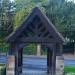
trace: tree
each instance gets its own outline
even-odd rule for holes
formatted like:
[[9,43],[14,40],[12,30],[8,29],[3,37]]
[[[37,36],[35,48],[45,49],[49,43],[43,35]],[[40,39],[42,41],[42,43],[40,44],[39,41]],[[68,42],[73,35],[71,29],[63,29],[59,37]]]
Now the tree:
[[[24,18],[28,15],[32,8],[36,6],[36,5],[42,7],[43,4],[47,2],[47,0],[37,0],[39,1],[35,0],[15,0],[16,4],[16,10],[14,18],[14,28],[17,28],[21,23]],[[44,10],[43,7],[42,9]]]
[[[10,34],[10,31],[8,31],[8,28],[12,26],[11,24],[12,20],[11,21],[12,17],[11,14],[12,16],[11,12],[12,8],[11,9],[12,3],[11,4],[10,0],[1,0],[1,5],[0,10],[1,8],[0,13],[0,38],[3,39],[8,35]],[[10,20],[10,24],[9,22]],[[8,16],[8,14],[9,14],[9,15]]]
[[22,21],[28,14],[34,6],[38,5],[39,7],[43,7],[46,13],[46,14],[48,17],[56,27],[59,31],[61,34],[62,32],[62,34],[66,39],[66,37],[70,39],[70,40],[74,40],[75,38],[75,3],[66,1],[67,0],[16,0],[16,12],[14,18],[14,26],[15,28],[19,26]]
[[75,17],[75,12],[74,14],[75,10],[75,7],[74,9],[75,5],[73,2],[68,2],[64,0],[55,0],[57,1],[53,0],[49,0],[49,3],[45,6],[44,6],[46,10],[46,14],[52,22],[56,27],[63,35],[64,37],[68,37],[69,38],[74,39],[73,36],[74,38],[74,34],[73,34],[75,31],[75,24],[74,26],[75,23],[74,19],[75,19],[74,15]]
[[[3,52],[3,48],[5,52],[6,47],[8,47],[7,43],[6,45],[4,40],[5,38],[5,37],[9,35],[12,31],[13,24],[12,23],[12,22],[13,21],[11,16],[10,18],[11,14],[12,13],[8,12],[8,11],[12,10],[11,6],[12,8],[12,3],[10,3],[10,0],[0,0],[0,48],[1,50],[0,51]],[[9,13],[10,15],[10,16],[8,15]],[[10,27],[11,28],[9,28],[9,27]],[[10,32],[9,30],[10,29]]]

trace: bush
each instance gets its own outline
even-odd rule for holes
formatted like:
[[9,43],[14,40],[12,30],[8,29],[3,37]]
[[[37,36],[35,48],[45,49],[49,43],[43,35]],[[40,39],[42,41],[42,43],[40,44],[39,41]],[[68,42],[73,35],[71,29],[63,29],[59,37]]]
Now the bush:
[[5,65],[1,64],[0,65],[0,75],[6,75],[6,69]]

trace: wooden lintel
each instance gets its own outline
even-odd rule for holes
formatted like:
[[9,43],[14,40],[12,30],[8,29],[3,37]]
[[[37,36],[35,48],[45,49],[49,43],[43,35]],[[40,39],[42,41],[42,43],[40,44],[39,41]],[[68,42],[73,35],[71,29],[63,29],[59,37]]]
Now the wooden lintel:
[[[22,43],[34,43],[32,42],[37,43],[51,43],[55,42],[55,40],[46,38],[41,38],[43,37],[39,38],[34,37],[36,38],[32,37],[24,37],[20,39],[19,38],[19,42]],[[18,40],[16,41],[18,42]]]

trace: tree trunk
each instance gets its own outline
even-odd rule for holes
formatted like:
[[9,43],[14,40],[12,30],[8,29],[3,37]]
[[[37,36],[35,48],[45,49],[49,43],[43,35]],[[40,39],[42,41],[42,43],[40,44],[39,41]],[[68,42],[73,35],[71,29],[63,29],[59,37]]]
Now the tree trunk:
[[41,54],[41,45],[39,44],[37,44],[37,56],[40,56]]

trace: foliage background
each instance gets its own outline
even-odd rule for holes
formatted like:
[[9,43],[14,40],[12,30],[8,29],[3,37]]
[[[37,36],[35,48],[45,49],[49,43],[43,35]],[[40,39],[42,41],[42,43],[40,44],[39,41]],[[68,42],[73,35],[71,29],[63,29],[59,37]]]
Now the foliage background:
[[[26,18],[27,15],[31,12],[32,8],[34,8],[36,6],[40,7],[41,9],[47,16],[52,22],[56,27],[58,30],[64,37],[65,38],[69,39],[69,42],[74,42],[75,38],[75,3],[71,1],[69,2],[66,0],[14,0],[16,1],[11,3],[9,0],[0,0],[0,49],[3,51],[5,49],[7,50],[8,49],[8,45],[6,44],[5,43],[4,39],[21,24],[24,18]],[[9,14],[11,15],[8,15]]]

